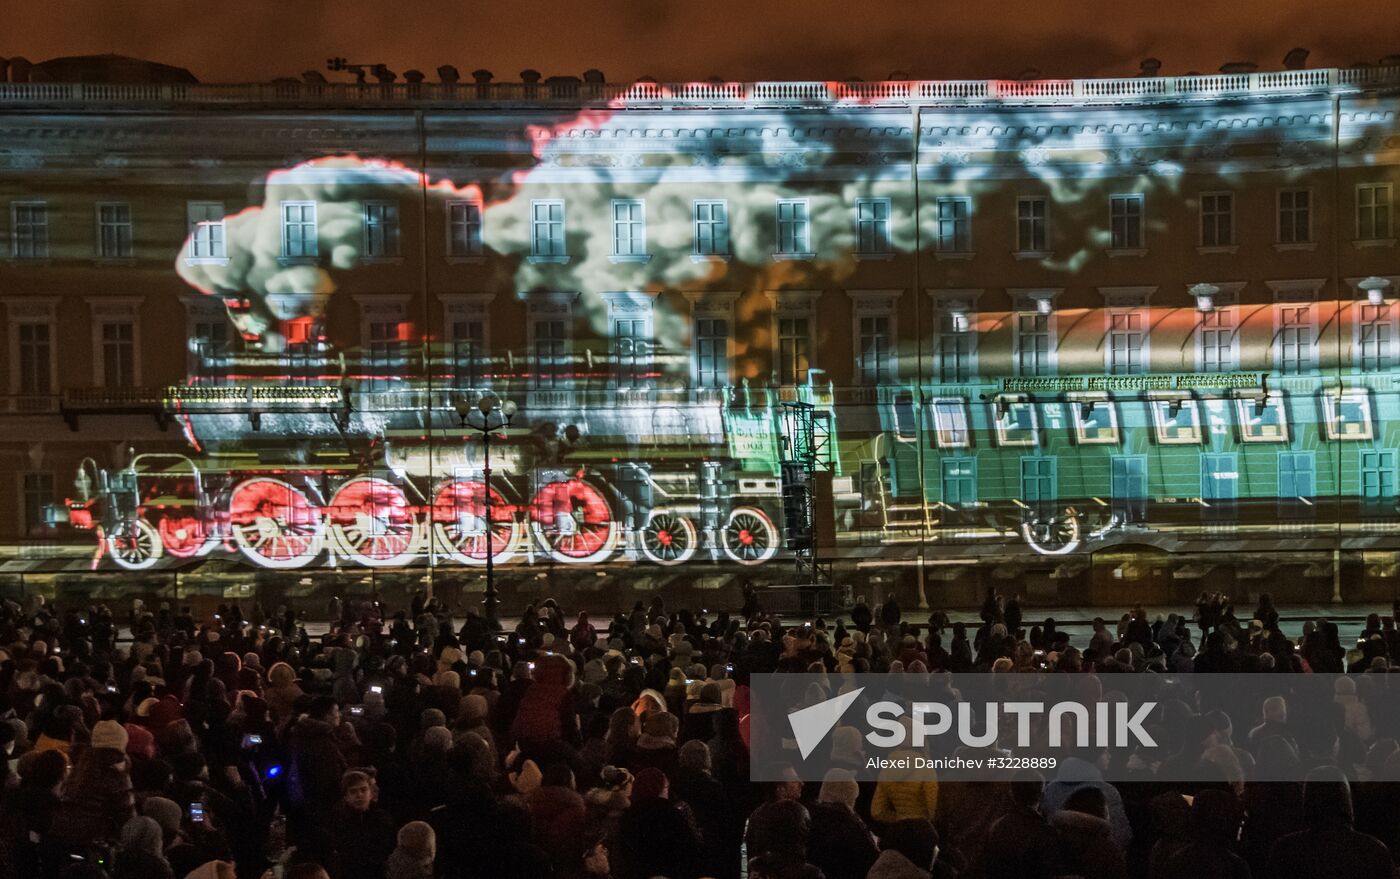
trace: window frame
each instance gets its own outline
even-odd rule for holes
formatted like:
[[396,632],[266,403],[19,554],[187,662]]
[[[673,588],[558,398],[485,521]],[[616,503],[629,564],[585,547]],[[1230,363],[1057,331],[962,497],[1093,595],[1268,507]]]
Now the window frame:
[[[455,199],[447,202],[445,209],[445,238],[446,258],[449,263],[468,262],[478,262],[483,259],[485,250],[484,235],[484,208],[481,200],[467,199]],[[460,210],[462,215],[459,223],[456,214]],[[463,234],[460,239],[457,234],[459,227]]]
[[[94,257],[98,262],[123,263],[132,261],[135,257],[134,214],[130,202],[108,201],[99,201],[94,204],[95,241]],[[108,222],[103,216],[103,212],[108,209],[125,209],[126,217],[124,221]],[[110,254],[106,248],[107,240],[105,234],[108,228],[116,230],[118,236],[116,252]],[[120,240],[120,230],[125,227],[125,241]]]
[[[1229,252],[1237,248],[1238,244],[1236,234],[1236,199],[1234,191],[1224,190],[1201,191],[1198,195],[1198,246],[1201,252]],[[1207,241],[1207,226],[1208,218],[1214,218],[1214,230],[1217,240]],[[1226,221],[1225,227],[1226,236],[1225,240],[1219,240],[1220,228],[1220,219],[1222,215]],[[1207,199],[1214,199],[1215,209],[1207,211]],[[1218,208],[1220,199],[1226,200],[1227,209],[1223,211]]]
[[[1395,237],[1394,210],[1394,191],[1393,184],[1389,182],[1368,182],[1356,184],[1354,193],[1355,201],[1355,240],[1361,244],[1393,242]],[[1372,204],[1366,207],[1372,212],[1372,234],[1367,237],[1362,234],[1362,191],[1371,191],[1373,195]],[[1373,194],[1385,193],[1385,212],[1384,216],[1386,227],[1383,234],[1374,234],[1379,231],[1375,224],[1377,207]]]
[[[189,265],[224,265],[228,264],[227,249],[227,234],[225,206],[223,202],[195,200],[188,200],[186,204],[187,235],[189,240],[189,246],[186,250],[185,263]],[[198,254],[201,229],[209,230],[210,234],[207,241],[211,252],[207,254]],[[204,219],[196,219],[196,213],[202,211],[220,217],[216,220]],[[213,252],[215,243],[213,232],[217,228],[217,253]]]
[[[858,259],[876,259],[887,258],[893,255],[892,211],[892,199],[888,197],[860,197],[855,200],[853,218],[855,229],[855,254]],[[862,218],[861,212],[864,207],[883,208],[884,215]],[[866,246],[864,228],[868,224],[871,230],[871,247]]]
[[[398,201],[390,199],[367,199],[362,202],[363,245],[362,262],[392,262],[401,259],[401,221]],[[378,226],[381,230],[383,253],[376,253],[374,249],[374,235],[372,230]],[[375,208],[385,209],[384,217],[377,223],[371,222],[371,216]]]
[[[285,263],[302,263],[313,262],[319,259],[319,207],[315,200],[284,200],[279,203],[281,239],[279,259]],[[295,208],[302,211],[309,207],[311,211],[311,221],[307,221],[303,214],[293,223],[288,220],[288,209]],[[289,233],[293,226],[301,230],[298,239],[302,253],[292,253],[289,246],[293,240]],[[309,253],[306,249],[305,229],[309,226],[312,231]]]
[[[538,198],[530,200],[530,253],[527,259],[530,263],[543,264],[567,264],[570,260],[567,237],[568,232],[566,200],[561,198]],[[548,215],[542,221],[537,214],[540,208],[549,209],[559,207],[559,219],[555,220]],[[550,234],[544,240],[538,233],[542,223]],[[548,241],[548,252],[542,252],[539,246],[542,240]],[[553,227],[557,224],[559,234],[557,240],[553,237]]]
[[[610,200],[611,232],[611,247],[609,259],[614,263],[644,263],[650,261],[651,255],[648,250],[646,203],[644,199],[636,198],[615,198]],[[618,246],[624,241],[619,236],[619,230],[627,229],[626,241],[631,245],[626,253]],[[637,213],[637,217],[618,218],[619,209],[626,209],[629,213],[634,209]]]
[[[728,199],[692,199],[692,261],[717,260],[726,261],[732,257],[732,236]],[[709,226],[709,236],[712,247],[708,250],[702,247],[703,237],[701,231],[703,226]],[[709,209],[709,218],[701,220],[700,213],[702,205]],[[715,220],[715,210],[717,206],[723,213],[723,219]],[[717,230],[722,230],[723,248],[719,246]]]
[[[51,531],[53,527],[46,519],[45,514],[46,509],[56,503],[56,481],[54,471],[45,469],[22,470],[19,474],[18,508],[18,518],[21,534],[25,537],[41,536]],[[31,490],[30,477],[39,477],[48,483],[47,492],[42,489]],[[37,497],[37,508],[35,512],[35,520],[31,525],[30,516],[30,507],[31,499]]]
[[[973,218],[973,205],[971,196],[963,195],[944,195],[935,197],[935,253],[948,257],[971,255],[974,251],[972,222]],[[960,219],[955,211],[952,217],[944,218],[944,206],[954,208],[961,206],[965,208],[965,215]],[[944,234],[944,223],[951,224],[952,233],[950,242]],[[962,230],[961,237],[959,233],[960,223]]]
[[[51,221],[48,201],[39,199],[19,199],[10,201],[10,235],[11,241],[10,258],[15,261],[41,261],[50,259],[50,235]],[[41,235],[31,235],[30,244],[34,251],[28,254],[20,254],[20,213],[21,209],[38,209],[43,223],[27,222],[24,227],[41,230]]]
[[[1314,194],[1311,187],[1292,187],[1276,189],[1275,206],[1275,247],[1286,249],[1291,248],[1306,249],[1316,245],[1314,237]],[[1285,240],[1284,232],[1285,226],[1285,211],[1295,216],[1286,227],[1296,231],[1296,215],[1299,211],[1295,197],[1305,195],[1308,203],[1304,212],[1306,223],[1306,237],[1302,239]],[[1282,202],[1285,195],[1294,196],[1294,203],[1286,210]]]
[[[811,214],[810,197],[778,198],[775,203],[775,239],[773,256],[775,260],[802,260],[814,258],[815,254],[812,241]],[[792,249],[784,248],[784,223],[792,224]],[[801,216],[783,219],[783,208],[801,208]]]
[[[1023,258],[1030,257],[1044,257],[1051,252],[1049,242],[1049,199],[1042,195],[1021,195],[1016,198],[1016,246],[1015,255]],[[1026,242],[1023,238],[1023,224],[1030,223],[1030,244],[1035,245],[1035,226],[1038,221],[1041,239],[1039,247],[1025,247]],[[1038,217],[1022,217],[1022,207],[1036,204],[1042,205],[1042,215]]]
[[[1146,251],[1146,220],[1145,193],[1137,192],[1109,193],[1109,251],[1124,254],[1142,253]],[[1138,206],[1136,216],[1127,211],[1122,214],[1124,225],[1124,239],[1122,244],[1116,243],[1117,230],[1115,226],[1118,216],[1115,212],[1116,202],[1122,202],[1126,205],[1132,203]],[[1129,222],[1136,218],[1136,237],[1134,241],[1127,240],[1127,233]]]

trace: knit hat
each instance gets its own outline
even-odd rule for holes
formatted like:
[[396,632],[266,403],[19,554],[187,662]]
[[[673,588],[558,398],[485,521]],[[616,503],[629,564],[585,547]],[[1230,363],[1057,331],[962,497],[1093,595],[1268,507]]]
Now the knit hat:
[[664,773],[658,767],[646,767],[638,772],[633,785],[632,799],[635,803],[647,799],[663,797],[668,787],[668,780]]
[[453,689],[460,690],[460,676],[456,671],[439,671],[433,678],[433,685]]
[[160,701],[153,697],[146,697],[136,708],[135,714],[139,718],[146,718],[150,716],[152,710]]
[[127,731],[121,724],[114,720],[105,720],[97,723],[92,729],[90,743],[93,748],[108,748],[122,752],[126,751],[129,739]]
[[423,710],[420,715],[420,727],[426,729],[436,727],[446,727],[446,719],[443,711],[436,708],[429,708]]
[[679,719],[674,715],[665,711],[652,714],[646,717],[643,723],[642,736],[657,739],[671,739],[673,744],[679,730]]
[[142,806],[142,813],[146,816],[154,819],[160,825],[168,840],[179,832],[183,816],[182,808],[174,801],[167,798],[155,796],[146,798]]
[[128,744],[126,750],[128,754],[139,756],[152,760],[156,755],[156,744],[154,735],[147,729],[135,723],[124,724],[124,729],[128,736]]
[[858,729],[854,727],[841,725],[836,727],[832,735],[832,759],[852,763],[863,763],[862,737]]
[[435,832],[430,825],[422,821],[413,821],[406,824],[398,831],[397,838],[398,847],[425,860],[432,860],[435,856]]
[[519,795],[526,796],[541,786],[542,774],[536,763],[532,760],[526,759],[520,767],[517,773],[512,774],[510,778],[512,784]]
[[851,809],[855,806],[859,791],[858,786],[849,770],[834,768],[827,772],[821,785],[818,796],[818,803],[840,803]]
[[425,731],[423,737],[423,744],[426,749],[436,751],[448,751],[452,745],[452,734],[445,726],[434,726]]

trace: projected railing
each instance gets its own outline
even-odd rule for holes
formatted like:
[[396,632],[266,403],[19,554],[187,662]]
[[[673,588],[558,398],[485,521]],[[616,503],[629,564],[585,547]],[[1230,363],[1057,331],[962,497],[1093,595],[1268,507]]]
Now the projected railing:
[[1191,76],[1093,79],[842,82],[837,81],[638,83],[626,84],[584,83],[571,80],[540,83],[362,83],[169,84],[0,83],[0,106],[136,104],[212,105],[238,103],[344,105],[416,103],[464,104],[603,105],[615,107],[692,106],[821,106],[856,102],[864,104],[1075,104],[1207,100],[1231,96],[1356,92],[1379,87],[1400,85],[1400,66],[1337,68]]

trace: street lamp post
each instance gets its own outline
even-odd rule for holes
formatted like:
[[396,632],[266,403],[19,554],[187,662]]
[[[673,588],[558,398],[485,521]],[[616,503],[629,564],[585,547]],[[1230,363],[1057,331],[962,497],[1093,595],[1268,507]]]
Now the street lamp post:
[[[474,409],[465,399],[459,399],[454,406],[462,427],[474,430],[481,434],[483,442],[483,456],[485,559],[486,584],[484,600],[484,614],[489,625],[494,628],[500,628],[497,616],[498,596],[494,581],[494,550],[492,479],[490,460],[491,439],[495,432],[509,427],[517,409],[513,401],[502,402],[495,393],[487,393],[481,397]],[[480,414],[480,426],[468,421],[474,411]]]

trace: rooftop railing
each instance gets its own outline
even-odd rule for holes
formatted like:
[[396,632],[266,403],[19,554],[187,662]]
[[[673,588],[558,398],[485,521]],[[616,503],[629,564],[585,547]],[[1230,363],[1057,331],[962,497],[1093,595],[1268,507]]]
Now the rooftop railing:
[[624,108],[897,105],[959,105],[1012,104],[1079,105],[1211,100],[1231,97],[1353,93],[1400,85],[1400,66],[1314,69],[1233,74],[1096,79],[843,82],[834,81],[653,83],[611,84],[569,81],[537,83],[363,83],[169,84],[0,83],[0,107],[101,107],[107,105],[215,106],[240,104],[340,106],[382,105],[597,106]]

